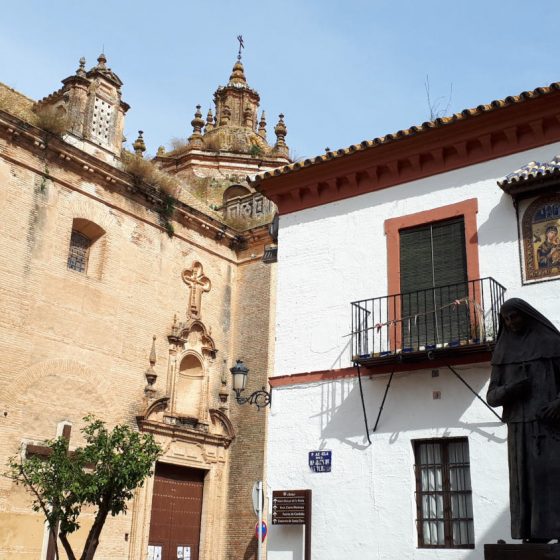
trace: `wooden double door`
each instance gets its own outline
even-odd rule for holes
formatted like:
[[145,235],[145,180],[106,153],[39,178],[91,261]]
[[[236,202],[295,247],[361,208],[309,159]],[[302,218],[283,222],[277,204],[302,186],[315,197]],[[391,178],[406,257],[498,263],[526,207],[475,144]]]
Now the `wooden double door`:
[[162,463],[157,463],[155,472],[149,537],[148,560],[199,560],[200,534],[204,478],[206,471]]

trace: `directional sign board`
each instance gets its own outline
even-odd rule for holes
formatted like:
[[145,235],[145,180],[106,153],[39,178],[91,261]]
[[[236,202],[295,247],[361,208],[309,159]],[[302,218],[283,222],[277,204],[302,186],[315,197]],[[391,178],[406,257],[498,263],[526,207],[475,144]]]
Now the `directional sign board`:
[[309,523],[311,511],[311,490],[285,490],[283,491],[273,491],[272,496],[272,525],[303,525]]

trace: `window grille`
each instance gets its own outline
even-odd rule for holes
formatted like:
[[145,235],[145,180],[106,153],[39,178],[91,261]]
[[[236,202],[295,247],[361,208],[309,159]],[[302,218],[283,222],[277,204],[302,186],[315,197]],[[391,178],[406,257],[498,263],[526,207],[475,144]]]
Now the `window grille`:
[[468,441],[467,438],[448,438],[448,439],[413,441],[415,458],[418,546],[422,548],[474,548],[474,536]]
[[73,230],[71,234],[70,244],[68,256],[67,267],[81,273],[86,273],[87,264],[91,242],[89,238],[77,231]]
[[98,141],[101,145],[109,145],[111,138],[111,130],[114,114],[114,107],[96,96],[94,103],[91,127],[91,134],[93,139]]

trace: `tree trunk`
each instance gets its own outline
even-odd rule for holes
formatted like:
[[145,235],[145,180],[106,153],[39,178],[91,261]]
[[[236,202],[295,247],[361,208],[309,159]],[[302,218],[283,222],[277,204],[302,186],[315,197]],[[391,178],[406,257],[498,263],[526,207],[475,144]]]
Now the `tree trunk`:
[[102,504],[99,508],[94,522],[89,532],[80,560],[92,560],[94,556],[99,543],[99,537],[109,512],[109,507]]
[[[60,540],[68,557],[68,560],[76,560],[76,557],[67,539],[67,534],[61,532],[59,535]],[[59,560],[58,554],[58,550],[57,553],[57,560]]]

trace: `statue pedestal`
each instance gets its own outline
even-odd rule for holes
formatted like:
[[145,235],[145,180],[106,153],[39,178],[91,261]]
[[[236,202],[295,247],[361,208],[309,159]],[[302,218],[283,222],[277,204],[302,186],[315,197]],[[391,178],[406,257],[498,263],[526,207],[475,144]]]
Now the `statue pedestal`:
[[484,547],[484,556],[485,560],[560,560],[560,544],[486,544]]

